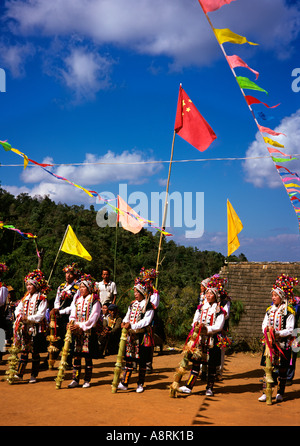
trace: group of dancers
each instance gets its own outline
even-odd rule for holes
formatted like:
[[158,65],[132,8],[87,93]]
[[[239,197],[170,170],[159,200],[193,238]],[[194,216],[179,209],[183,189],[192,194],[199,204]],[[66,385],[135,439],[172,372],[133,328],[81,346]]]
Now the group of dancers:
[[[67,364],[74,370],[69,388],[79,387],[90,388],[93,371],[93,359],[99,357],[99,339],[110,333],[116,320],[115,284],[108,280],[105,287],[109,300],[101,304],[99,283],[89,274],[82,274],[75,262],[63,268],[67,280],[58,288],[53,308],[47,319],[47,295],[50,289],[43,273],[39,270],[32,271],[24,278],[27,291],[14,310],[14,318],[12,344],[18,354],[18,362],[16,366],[10,364],[11,369],[8,373],[12,382],[16,380],[23,380],[30,352],[32,356],[31,376],[28,383],[36,383],[40,368],[41,353],[49,350],[49,326],[55,340],[51,354],[57,361],[62,348],[67,330],[71,333],[72,341]],[[177,373],[177,381],[173,387],[176,392],[187,395],[191,394],[198,377],[206,381],[205,395],[214,396],[214,383],[223,373],[225,349],[231,343],[228,334],[231,300],[226,289],[227,280],[217,274],[202,281],[200,297],[183,350],[185,362],[180,371],[185,372],[189,367],[189,376],[185,384],[181,385],[181,379],[184,373]],[[130,385],[130,381],[134,366],[139,365],[136,393],[144,393],[147,366],[152,360],[154,345],[153,327],[159,303],[159,294],[154,285],[157,274],[155,270],[142,268],[133,285],[134,299],[129,305],[125,316],[120,322],[120,329],[126,330],[125,365],[117,387],[118,391],[126,391]],[[273,382],[278,385],[276,401],[283,401],[288,369],[294,357],[293,350],[295,343],[294,329],[297,325],[297,306],[299,302],[293,291],[299,280],[282,274],[275,281],[271,290],[270,303],[262,322],[262,328],[264,347],[261,364],[265,366],[266,350],[271,361],[271,366]],[[2,322],[4,302],[7,298],[8,292],[6,285],[0,281],[0,313]],[[108,305],[111,318],[109,323],[103,324],[103,305]],[[0,263],[0,278],[8,269],[5,263]],[[259,400],[263,402],[267,401],[264,383],[263,393]],[[81,372],[83,359],[85,361],[83,377]]]

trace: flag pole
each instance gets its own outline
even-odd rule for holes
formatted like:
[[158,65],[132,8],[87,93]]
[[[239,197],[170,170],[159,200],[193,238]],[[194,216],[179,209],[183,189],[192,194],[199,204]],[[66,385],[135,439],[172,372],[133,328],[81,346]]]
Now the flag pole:
[[[162,226],[163,231],[165,228],[167,212],[168,202],[168,194],[171,171],[171,168],[173,159],[174,145],[176,133],[174,129],[173,136],[171,155],[169,165],[168,177],[167,182],[164,209],[163,219]],[[162,244],[163,232],[161,232],[160,237],[156,266],[156,272],[158,272],[159,268],[160,260],[160,256],[162,248]],[[157,289],[158,279],[158,274],[156,277],[156,287]]]
[[[115,283],[116,277],[116,266],[117,248],[117,244],[118,226],[119,218],[119,214],[117,211],[116,225],[115,242],[114,259],[114,268],[113,279]],[[119,210],[119,206],[118,204],[118,208]]]
[[58,251],[56,257],[51,271],[47,282],[48,282],[49,285],[50,279],[51,278],[54,268],[54,267],[56,263],[59,253],[64,242],[68,231],[69,225],[68,225],[63,238]]

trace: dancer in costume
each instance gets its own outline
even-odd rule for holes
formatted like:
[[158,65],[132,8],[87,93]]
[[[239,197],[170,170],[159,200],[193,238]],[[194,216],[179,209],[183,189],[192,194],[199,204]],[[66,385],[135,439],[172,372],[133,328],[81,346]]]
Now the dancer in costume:
[[205,278],[207,279],[202,280],[200,286],[199,304],[200,305],[204,303],[206,290],[207,290],[207,286],[210,280],[210,278]]
[[127,329],[128,333],[126,345],[126,351],[125,355],[126,363],[123,377],[118,386],[118,390],[127,390],[133,369],[133,360],[139,363],[139,372],[136,392],[140,393],[144,391],[144,384],[146,372],[146,366],[147,362],[151,361],[153,344],[153,335],[151,326],[154,315],[154,310],[151,303],[145,286],[140,283],[137,278],[134,287],[134,292],[135,300],[129,305],[128,310],[124,318],[121,327]]
[[[80,295],[79,290],[80,278],[81,272],[76,263],[71,263],[73,264],[67,265],[62,269],[65,274],[65,281],[58,288],[54,303],[54,307],[50,313],[50,317],[54,315],[54,321],[56,334],[59,339],[56,344],[58,350],[55,355],[55,359],[56,359],[63,346],[68,323],[71,311],[72,302]],[[72,365],[72,358],[70,354],[67,361],[70,368]]]
[[73,373],[73,379],[68,387],[71,388],[78,387],[79,385],[81,370],[81,364],[83,357],[85,360],[85,371],[83,388],[89,388],[92,375],[93,363],[93,358],[98,358],[98,337],[96,331],[96,326],[100,316],[101,308],[98,295],[94,293],[94,280],[89,274],[84,274],[81,278],[80,287],[79,285],[80,296],[76,298],[71,308],[70,321],[68,325],[75,340],[74,344]]
[[46,295],[50,290],[44,275],[41,270],[35,270],[26,275],[25,280],[27,291],[25,295],[19,303],[15,311],[14,338],[14,344],[20,347],[21,353],[16,379],[22,379],[28,362],[29,352],[32,356],[32,368],[29,383],[35,383],[39,372],[40,357],[40,353],[46,352],[47,348],[46,341],[46,321],[45,317],[48,304]]
[[225,312],[225,321],[223,329],[219,336],[219,345],[221,348],[221,363],[217,370],[217,379],[220,380],[222,379],[224,367],[225,359],[225,353],[226,347],[230,345],[231,342],[228,336],[229,328],[230,309],[231,305],[231,299],[228,293],[225,288],[226,283],[227,285],[227,278],[222,278],[217,274],[211,277],[215,278],[218,284],[218,288],[220,296],[220,305]]
[[[225,312],[220,305],[220,294],[218,289],[220,282],[215,276],[208,282],[204,303],[198,306],[193,319],[192,330],[187,339],[184,351],[188,353],[188,359],[192,362],[192,366],[190,374],[185,386],[178,387],[179,392],[190,394],[195,384],[200,371],[200,365],[207,366],[207,376],[206,395],[213,396],[213,388],[216,376],[217,367],[221,364],[221,350],[219,346],[219,336],[222,331],[225,321]],[[193,336],[194,332],[198,332],[197,337]]]
[[[7,306],[8,295],[9,293],[8,289],[5,283],[0,280],[0,326],[1,329],[5,330],[6,336],[8,330],[6,314]],[[0,263],[0,279],[1,279],[2,274],[9,270],[5,263]],[[3,351],[1,350],[2,346],[0,344],[0,361],[2,361],[3,355]]]
[[160,301],[160,297],[158,291],[154,286],[154,282],[157,277],[158,272],[154,269],[146,269],[143,267],[140,271],[139,277],[136,281],[137,281],[146,287],[148,297],[152,306],[154,310],[154,315],[152,323],[153,337],[154,340],[152,349],[151,360],[147,362],[146,367],[146,373],[152,373],[153,369],[153,356],[156,336],[161,337],[160,341],[161,343],[165,340],[163,326],[161,322],[158,317],[158,308]]
[[[285,390],[288,367],[291,359],[291,339],[295,323],[295,311],[289,301],[293,295],[293,287],[298,284],[298,280],[283,274],[276,279],[271,291],[272,305],[268,307],[262,324],[262,329],[264,336],[264,342],[267,346],[270,352],[271,363],[273,368],[272,373],[272,377],[274,385],[278,383],[276,398],[276,402],[282,402]],[[267,402],[266,385],[266,378],[263,387],[263,394],[258,400],[262,402]],[[262,367],[266,365],[266,358],[265,354],[266,346],[265,344],[261,362]]]
[[[297,343],[297,338],[295,338],[293,343],[296,348],[294,350],[292,347],[292,357],[288,368],[287,375],[287,380],[286,385],[288,386],[292,385],[293,380],[295,375],[296,363],[297,358],[298,354],[298,349],[299,345]],[[295,311],[295,328],[299,327],[298,326],[298,322],[300,317],[300,297],[298,296],[293,296],[293,297],[290,302],[290,303],[293,307]]]

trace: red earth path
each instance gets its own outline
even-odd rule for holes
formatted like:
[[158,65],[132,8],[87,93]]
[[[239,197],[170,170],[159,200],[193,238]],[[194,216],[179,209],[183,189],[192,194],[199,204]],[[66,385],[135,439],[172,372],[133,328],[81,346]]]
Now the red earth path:
[[173,381],[174,373],[183,355],[177,351],[164,350],[162,355],[155,353],[153,362],[154,372],[146,376],[145,392],[136,394],[137,373],[132,374],[131,384],[128,391],[119,391],[112,395],[111,388],[116,356],[110,356],[95,361],[91,388],[83,388],[67,389],[72,373],[68,371],[60,389],[57,390],[54,380],[57,374],[57,370],[40,371],[37,384],[28,384],[29,370],[24,374],[24,381],[10,385],[6,380],[7,363],[0,366],[1,426],[194,426],[300,426],[300,366],[298,358],[295,377],[292,385],[286,388],[284,402],[267,405],[258,401],[262,386],[263,369],[260,365],[260,354],[238,353],[226,356],[223,380],[216,383],[214,397],[205,396],[205,384],[198,380],[191,395],[180,394],[177,398],[170,398],[169,387]]

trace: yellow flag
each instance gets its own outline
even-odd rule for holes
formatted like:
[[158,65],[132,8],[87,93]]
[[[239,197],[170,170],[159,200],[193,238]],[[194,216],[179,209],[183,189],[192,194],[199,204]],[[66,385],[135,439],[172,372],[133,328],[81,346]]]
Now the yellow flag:
[[243,226],[238,216],[232,206],[228,199],[227,201],[227,215],[228,237],[228,256],[230,256],[233,252],[237,250],[240,245],[239,241],[237,236],[239,233],[243,228]]
[[263,138],[266,143],[276,147],[284,148],[284,145],[281,144],[267,137],[263,137]]
[[63,243],[61,247],[61,251],[62,251],[69,254],[78,256],[90,261],[92,260],[92,257],[79,241],[76,236],[71,226],[69,225],[68,225],[65,237]]
[[223,29],[214,29],[215,34],[220,44],[222,44],[226,42],[229,42],[237,44],[242,44],[247,43],[251,45],[259,45],[256,43],[250,42],[244,37],[237,34],[233,32],[230,29],[227,28]]

